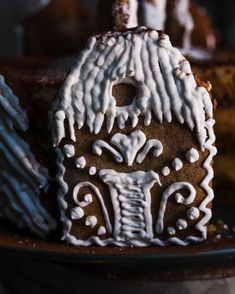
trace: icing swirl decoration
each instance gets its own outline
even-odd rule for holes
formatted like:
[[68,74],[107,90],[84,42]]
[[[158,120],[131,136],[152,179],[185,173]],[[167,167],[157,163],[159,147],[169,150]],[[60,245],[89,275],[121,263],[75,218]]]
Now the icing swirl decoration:
[[179,190],[183,189],[187,189],[189,192],[189,196],[185,199],[181,194],[177,193],[176,195],[176,199],[177,203],[187,205],[191,204],[194,200],[196,195],[196,191],[194,187],[190,184],[186,182],[176,182],[169,186],[163,193],[160,205],[157,222],[156,227],[156,232],[159,234],[163,232],[164,226],[164,216],[168,199],[169,197],[173,195]]

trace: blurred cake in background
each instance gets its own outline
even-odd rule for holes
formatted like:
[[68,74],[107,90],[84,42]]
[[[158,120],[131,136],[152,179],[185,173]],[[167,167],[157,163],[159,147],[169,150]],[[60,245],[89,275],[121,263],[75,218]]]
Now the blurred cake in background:
[[24,23],[25,37],[25,54],[33,56],[37,55],[52,56],[61,56],[77,53],[82,49],[93,30],[93,14],[84,3],[84,1],[78,0],[51,0],[47,6],[46,6],[38,12],[25,19]]

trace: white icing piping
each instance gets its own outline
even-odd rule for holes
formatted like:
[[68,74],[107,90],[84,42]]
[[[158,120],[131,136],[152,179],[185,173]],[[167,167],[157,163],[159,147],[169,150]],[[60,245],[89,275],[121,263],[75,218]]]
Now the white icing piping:
[[182,169],[183,165],[182,161],[178,158],[175,158],[172,163],[172,166],[175,171],[177,171],[181,169]]
[[86,160],[84,156],[82,156],[78,158],[75,160],[75,165],[77,168],[84,169],[86,165]]
[[66,182],[64,181],[65,167],[63,163],[64,163],[64,156],[62,152],[59,148],[56,148],[55,151],[57,155],[57,162],[56,160],[57,166],[57,173],[56,178],[60,188],[58,189],[57,196],[58,201],[60,210],[60,220],[63,224],[63,235],[62,240],[66,239],[67,241],[69,237],[65,237],[70,230],[72,226],[72,222],[71,220],[67,218],[65,211],[66,211],[68,206],[66,201],[64,197],[68,192],[68,186]]
[[180,194],[177,195],[177,203],[187,205],[191,204],[194,200],[196,195],[196,191],[194,187],[190,184],[186,182],[178,182],[171,184],[163,193],[158,213],[158,217],[156,227],[156,232],[159,234],[163,232],[164,226],[164,216],[168,199],[170,196],[175,194],[175,192],[181,189],[185,189],[189,190],[190,194],[187,198],[185,198]]
[[63,151],[64,153],[67,158],[73,157],[75,154],[75,148],[74,146],[70,144],[66,144],[65,146],[64,144]]
[[161,172],[163,176],[168,176],[170,173],[170,168],[167,166],[166,166],[162,168]]
[[100,236],[104,235],[105,233],[106,235],[106,228],[104,226],[100,226],[98,229],[97,235],[98,234]]
[[42,189],[46,192],[48,188],[48,173],[47,169],[40,165],[36,160],[30,149],[29,145],[17,134],[16,129],[25,132],[28,127],[27,117],[25,112],[20,107],[18,98],[14,95],[12,91],[5,82],[3,77],[0,74],[0,167],[0,190],[1,198],[0,213],[1,217],[7,218],[20,228],[28,227],[33,232],[44,238],[51,230],[55,229],[56,225],[55,221],[51,218],[46,210],[42,206],[40,202],[40,194]]
[[[133,32],[115,33],[91,38],[89,45],[83,52],[78,62],[66,79],[65,83],[53,105],[53,113],[54,145],[57,146],[65,135],[64,118],[68,118],[71,139],[75,141],[75,122],[80,129],[86,122],[92,132],[99,133],[106,116],[107,129],[111,132],[116,117],[120,129],[125,126],[125,122],[129,117],[135,126],[138,122],[138,117],[141,113],[145,118],[145,124],[151,124],[151,113],[153,112],[161,123],[164,119],[168,122],[172,122],[172,113],[180,123],[186,123],[191,130],[196,129],[198,140],[204,151],[206,137],[205,122],[206,115],[212,118],[212,105],[209,94],[205,88],[197,86],[189,64],[177,49],[173,48],[168,37],[153,30],[149,31],[144,28],[138,28]],[[139,87],[137,97],[130,106],[116,107],[116,102],[112,94],[113,83],[124,78],[133,79]]]
[[95,175],[96,173],[96,168],[97,167],[93,166],[89,168],[89,174],[91,175]]
[[108,212],[106,208],[104,203],[103,198],[98,188],[93,184],[89,182],[80,182],[74,187],[73,192],[73,196],[74,202],[78,205],[82,204],[78,201],[78,194],[81,188],[86,187],[90,188],[96,196],[101,206],[104,218],[105,218],[106,226],[109,233],[113,232],[112,231],[112,226],[109,217]]
[[178,219],[176,222],[177,229],[179,230],[183,230],[187,228],[188,226],[187,222],[185,221],[187,220],[182,219]]
[[195,207],[191,207],[187,212],[187,217],[191,220],[195,220],[199,218],[200,214],[200,213],[199,209]]
[[101,156],[102,154],[102,148],[104,148],[110,151],[114,157],[116,161],[120,163],[123,162],[123,158],[122,155],[111,146],[109,144],[102,140],[98,140],[94,142],[92,146],[93,153],[98,155]]
[[152,171],[146,172],[139,171],[127,174],[128,173],[118,173],[112,170],[106,170],[102,169],[99,173],[101,180],[109,186],[115,217],[115,223],[113,235],[116,241],[120,241],[124,240],[132,242],[133,239],[153,239],[151,210],[151,197],[150,190],[156,181],[160,185],[161,185],[158,174]]
[[117,147],[123,156],[128,166],[132,166],[133,163],[139,150],[142,148],[146,141],[146,137],[144,133],[141,131],[137,130],[128,135],[118,133],[114,135],[111,139],[111,143]]
[[215,146],[214,147],[215,139],[216,139],[214,134],[213,127],[215,123],[215,120],[211,119],[207,120],[206,125],[208,133],[208,139],[206,142],[206,148],[209,152],[209,154],[203,164],[203,168],[205,169],[207,173],[205,177],[200,185],[205,191],[207,193],[207,197],[203,200],[198,209],[206,215],[197,223],[196,228],[200,231],[201,231],[204,239],[206,239],[207,235],[207,230],[206,225],[209,221],[211,218],[212,214],[211,209],[206,206],[212,201],[214,197],[214,193],[212,187],[211,189],[210,184],[213,178],[214,174],[213,168],[212,168],[211,164],[213,157],[217,154],[217,150]]
[[74,220],[82,219],[84,215],[84,210],[80,207],[76,207],[72,209],[71,208],[70,216],[71,214],[71,219]]
[[92,228],[93,229],[97,224],[97,218],[94,216],[87,216],[87,217],[85,221],[85,225]]
[[84,197],[83,201],[78,201],[77,197],[76,196],[76,201],[75,201],[79,206],[79,207],[83,208],[91,204],[92,202],[92,195],[90,194],[86,194]]
[[156,157],[160,156],[163,152],[163,147],[162,143],[158,140],[154,139],[149,139],[151,140],[148,140],[145,146],[143,151],[137,156],[136,161],[139,164],[143,162],[150,150],[154,147],[153,155]]
[[194,148],[192,148],[188,151],[187,152],[185,156],[188,162],[189,161],[191,163],[193,163],[199,160],[200,156],[198,151]]

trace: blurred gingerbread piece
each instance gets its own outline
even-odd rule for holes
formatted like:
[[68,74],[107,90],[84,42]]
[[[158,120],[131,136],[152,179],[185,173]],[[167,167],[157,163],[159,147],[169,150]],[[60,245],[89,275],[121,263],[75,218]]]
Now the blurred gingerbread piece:
[[215,39],[210,19],[205,10],[190,0],[141,0],[142,10],[142,18],[140,22],[149,27],[159,29],[163,29],[171,38],[173,44],[178,47],[188,49],[192,47],[198,47],[208,49],[214,49],[215,45]]
[[[113,17],[103,17],[106,15],[110,15],[114,16],[117,11],[121,12],[121,3],[122,5],[122,9],[126,12],[132,10],[138,11],[137,24],[151,28],[165,31],[170,37],[174,46],[181,48],[189,49],[193,47],[197,47],[207,49],[214,49],[215,45],[215,39],[210,19],[205,10],[198,6],[193,1],[185,0],[138,0],[129,1],[129,6],[126,4],[127,0],[117,1],[114,5],[109,1],[103,0],[99,2],[97,16],[97,21],[98,31],[106,31],[117,27],[113,26]],[[136,22],[129,21],[127,28],[132,28],[136,26]]]

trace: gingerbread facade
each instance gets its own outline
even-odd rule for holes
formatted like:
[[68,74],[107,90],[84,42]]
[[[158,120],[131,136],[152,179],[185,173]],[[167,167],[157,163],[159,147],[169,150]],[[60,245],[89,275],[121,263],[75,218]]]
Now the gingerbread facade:
[[214,196],[211,184],[213,173],[211,162],[217,150],[213,145],[215,140],[213,129],[213,107],[209,93],[202,85],[197,83],[191,71],[189,64],[177,49],[173,48],[167,36],[160,32],[142,27],[120,33],[109,33],[91,38],[89,44],[81,54],[77,63],[68,76],[52,107],[51,116],[54,144],[57,154],[58,172],[57,176],[60,186],[58,197],[63,225],[63,237],[68,243],[87,246],[94,243],[103,246],[109,245],[126,246],[140,246],[177,244],[184,245],[206,239],[207,231],[206,225],[211,217],[211,202]]

